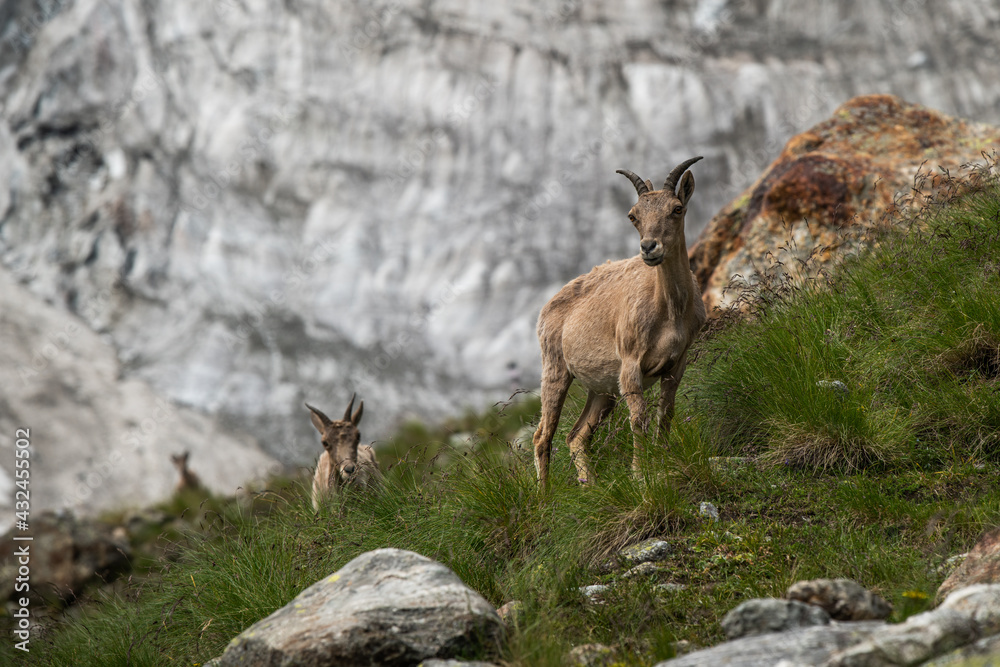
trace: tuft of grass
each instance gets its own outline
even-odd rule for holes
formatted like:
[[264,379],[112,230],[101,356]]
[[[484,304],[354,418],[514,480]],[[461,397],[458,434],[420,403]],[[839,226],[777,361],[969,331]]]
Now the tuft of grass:
[[912,464],[931,466],[969,458],[995,459],[1000,452],[1000,292],[1000,199],[995,184],[934,211],[904,234],[883,232],[873,241],[874,250],[846,261],[833,276],[820,276],[785,290],[783,296],[702,342],[689,385],[704,419],[720,424],[722,447],[757,454],[770,463],[844,471]]

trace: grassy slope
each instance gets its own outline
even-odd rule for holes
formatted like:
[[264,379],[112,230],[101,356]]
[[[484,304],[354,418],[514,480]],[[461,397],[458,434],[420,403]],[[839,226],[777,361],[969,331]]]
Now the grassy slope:
[[[684,383],[669,448],[648,447],[644,481],[630,478],[631,437],[622,405],[593,440],[597,484],[578,488],[564,444],[553,456],[552,487],[545,497],[537,495],[530,452],[503,444],[522,418],[488,418],[477,428],[498,435],[474,450],[454,451],[440,444],[391,468],[383,493],[348,494],[317,519],[308,508],[308,492],[276,497],[266,516],[226,512],[209,540],[195,535],[181,558],[159,576],[116,595],[34,645],[29,664],[120,665],[198,664],[220,653],[231,638],[361,552],[385,546],[411,549],[444,562],[495,605],[516,598],[526,603],[502,656],[512,664],[560,664],[567,648],[585,642],[616,644],[627,663],[644,664],[670,656],[676,639],[706,645],[721,641],[720,617],[745,597],[780,595],[795,579],[850,576],[893,602],[896,621],[927,607],[945,573],[937,569],[946,558],[967,548],[981,531],[1000,520],[1000,491],[995,484],[1000,441],[1000,189],[992,186],[932,215],[923,231],[880,238],[878,249],[844,267],[834,278],[791,291],[779,304],[757,298],[757,316],[722,327],[699,345],[699,356]],[[617,581],[602,605],[586,604],[576,587],[612,580],[594,569],[616,548],[649,536],[662,536],[676,546],[656,581],[686,584],[685,590],[664,593],[642,578]],[[710,455],[756,455],[756,465],[712,468]],[[718,524],[698,517],[698,502],[711,500],[722,512]],[[579,392],[567,402],[562,435],[582,406]],[[434,440],[434,433],[408,429],[408,443]],[[819,380],[839,380],[848,391],[817,386]]]

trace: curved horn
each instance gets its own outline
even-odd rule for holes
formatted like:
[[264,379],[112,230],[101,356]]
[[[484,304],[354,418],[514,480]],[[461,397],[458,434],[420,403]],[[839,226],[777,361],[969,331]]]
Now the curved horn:
[[321,411],[312,406],[305,402],[306,407],[317,416],[320,420],[322,424],[327,425],[332,423],[330,419]]
[[678,180],[690,166],[703,158],[703,156],[698,156],[685,161],[673,169],[668,176],[664,183],[663,189],[672,192],[675,190]]
[[358,425],[360,421],[363,414],[364,406],[363,399],[360,403],[359,408],[355,412],[351,418],[351,422],[356,426]]
[[356,396],[356,393],[354,393],[346,410],[343,419],[345,421],[351,421],[351,413]]
[[625,176],[633,183],[638,195],[642,195],[649,191],[649,189],[639,176],[628,170],[616,170],[616,172]]

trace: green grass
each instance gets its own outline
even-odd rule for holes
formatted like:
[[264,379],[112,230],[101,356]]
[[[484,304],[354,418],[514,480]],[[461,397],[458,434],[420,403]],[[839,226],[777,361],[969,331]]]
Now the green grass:
[[[701,360],[692,366],[687,388],[703,418],[719,424],[723,450],[755,450],[769,461],[810,467],[852,469],[906,465],[934,467],[975,459],[995,460],[1000,452],[1000,263],[1000,204],[993,188],[966,197],[961,203],[941,210],[923,227],[913,227],[908,234],[882,234],[876,250],[846,264],[833,278],[806,284],[792,297],[750,321],[738,321],[700,346]],[[820,386],[821,381],[844,383],[846,393]]]
[[[623,664],[647,665],[671,656],[679,639],[704,647],[723,640],[719,619],[745,598],[780,595],[794,581],[817,577],[850,577],[892,601],[896,621],[928,608],[946,572],[938,569],[947,557],[967,549],[984,529],[1000,524],[1000,442],[1000,208],[1000,190],[993,184],[948,206],[932,208],[906,233],[882,233],[876,249],[844,264],[834,275],[792,287],[747,317],[733,318],[701,341],[681,391],[668,447],[647,447],[640,481],[631,477],[632,440],[624,405],[618,407],[591,443],[597,483],[580,488],[563,441],[582,405],[582,391],[571,391],[556,442],[547,494],[536,491],[531,452],[507,442],[538,407],[527,401],[477,418],[470,414],[438,431],[410,424],[395,440],[382,491],[349,491],[314,517],[306,488],[261,496],[265,509],[250,513],[231,503],[210,514],[213,528],[181,537],[183,548],[154,575],[96,600],[35,643],[26,665],[196,665],[220,654],[232,637],[364,551],[387,546],[409,549],[443,562],[496,606],[515,598],[524,604],[499,659],[511,665],[561,665],[570,647],[591,641],[614,645]],[[599,567],[620,548],[654,535],[675,546],[655,579],[624,579]],[[591,583],[612,583],[602,605],[589,604],[577,589]],[[749,465],[713,466],[711,456],[754,456]],[[699,502],[714,502],[722,515],[717,523],[698,516]],[[476,433],[474,446],[450,446],[449,435]],[[822,380],[843,382],[847,391],[816,385]],[[681,590],[663,591],[655,583],[683,584]]]

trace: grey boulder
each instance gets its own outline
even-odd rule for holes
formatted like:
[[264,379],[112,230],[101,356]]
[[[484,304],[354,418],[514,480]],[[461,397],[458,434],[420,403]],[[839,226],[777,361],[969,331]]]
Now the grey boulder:
[[666,559],[670,555],[673,550],[673,546],[668,542],[655,538],[651,538],[622,550],[619,555],[619,559],[622,564],[627,567],[633,567],[644,563],[661,561]]
[[1000,635],[993,635],[982,639],[927,662],[923,663],[923,667],[984,667],[991,664],[985,660],[1000,657]]
[[747,600],[730,611],[720,622],[728,640],[768,633],[779,632],[801,627],[830,624],[830,616],[821,608],[796,601],[771,598]]
[[967,615],[975,621],[982,635],[991,635],[1000,633],[1000,584],[977,584],[953,591],[938,608],[943,609],[951,609]]
[[932,658],[968,644],[979,638],[978,624],[969,616],[951,609],[938,609],[909,617],[904,623],[888,626],[870,638],[846,649],[831,657],[826,667],[880,667],[892,665],[918,665]]
[[890,616],[893,608],[884,598],[866,589],[851,579],[816,579],[797,582],[787,589],[785,599],[796,600],[821,607],[826,610],[833,619],[843,621],[874,620],[883,620]]
[[479,594],[466,586],[448,567],[418,554],[398,549],[378,549],[355,558],[337,572],[310,586],[284,607],[255,624],[231,641],[219,662],[219,667],[231,667],[236,665],[318,667],[357,665],[416,665],[425,660],[478,657],[495,653],[505,632],[496,610]]
[[659,663],[656,667],[771,667],[793,665],[821,665],[837,651],[851,646],[868,638],[876,631],[886,626],[881,622],[866,621],[853,623],[824,625],[795,629],[779,634],[768,634],[746,637],[687,654],[681,657]]

